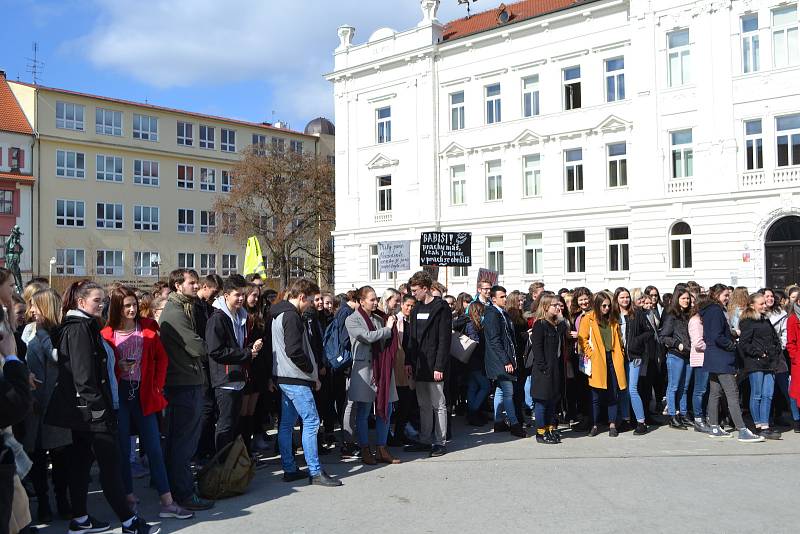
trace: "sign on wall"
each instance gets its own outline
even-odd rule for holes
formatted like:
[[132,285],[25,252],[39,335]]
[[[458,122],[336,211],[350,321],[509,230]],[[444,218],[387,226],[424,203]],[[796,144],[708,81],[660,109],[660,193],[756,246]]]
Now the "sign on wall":
[[435,265],[444,267],[453,266],[471,266],[471,232],[422,232],[420,239],[420,266]]
[[394,241],[378,242],[378,273],[384,273],[410,270],[410,241]]

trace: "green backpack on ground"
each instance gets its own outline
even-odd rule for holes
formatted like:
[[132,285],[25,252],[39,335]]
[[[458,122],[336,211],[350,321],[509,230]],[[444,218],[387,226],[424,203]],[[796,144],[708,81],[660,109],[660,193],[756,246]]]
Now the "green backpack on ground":
[[244,494],[253,478],[255,473],[255,465],[249,454],[241,436],[237,436],[235,440],[218,452],[198,474],[198,488],[200,495],[204,498],[216,500]]

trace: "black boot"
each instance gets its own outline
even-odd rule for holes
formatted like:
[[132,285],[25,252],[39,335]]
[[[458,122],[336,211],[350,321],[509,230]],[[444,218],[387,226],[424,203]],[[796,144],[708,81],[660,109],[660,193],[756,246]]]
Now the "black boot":
[[682,423],[682,421],[677,417],[679,416],[671,416],[669,420],[669,427],[674,429],[685,430],[686,430],[686,428]]
[[496,422],[494,425],[494,432],[506,432],[510,431],[510,427],[506,421],[502,421],[500,422]]
[[335,487],[342,486],[342,482],[327,475],[327,474],[324,470],[315,476],[309,476],[309,485],[318,485],[328,487]]
[[527,437],[527,433],[521,424],[517,423],[518,424],[511,425],[509,430],[512,436],[523,438]]
[[68,497],[66,493],[62,494],[56,494],[56,498],[57,510],[59,517],[64,520],[68,520],[72,518],[72,514],[71,505]]

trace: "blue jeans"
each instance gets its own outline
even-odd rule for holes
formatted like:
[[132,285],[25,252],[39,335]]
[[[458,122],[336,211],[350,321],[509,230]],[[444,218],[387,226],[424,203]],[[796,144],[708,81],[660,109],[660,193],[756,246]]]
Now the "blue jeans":
[[197,450],[202,428],[201,424],[202,410],[205,395],[204,390],[205,386],[197,385],[179,385],[175,386],[166,386],[164,390],[168,403],[165,420],[166,428],[166,438],[164,450],[164,458],[169,479],[169,483],[174,499],[180,503],[190,498],[194,492],[194,477],[190,468],[191,459]]
[[632,362],[628,361],[626,364],[628,372],[628,387],[630,402],[632,406],[635,417],[638,422],[645,423],[645,415],[643,402],[638,390],[638,385],[641,369],[641,365],[636,366]]
[[550,425],[557,426],[557,422],[555,414],[555,410],[558,400],[558,399],[545,400],[539,399],[535,399],[535,420],[537,429],[543,429]]
[[299,415],[302,421],[302,445],[310,477],[320,474],[321,468],[318,452],[317,434],[320,422],[311,386],[300,385],[278,384],[282,392],[281,401],[281,416],[278,437],[278,442],[283,470],[287,473],[296,472],[298,468],[293,455],[292,441],[294,426]]
[[790,397],[788,392],[791,379],[789,371],[784,373],[779,373],[775,375],[775,384],[784,396],[790,409],[792,417],[794,421],[800,421],[800,411],[797,400]]
[[490,383],[488,379],[481,370],[472,370],[468,376],[467,393],[467,402],[468,410],[472,412],[476,412],[480,410],[490,390]]
[[750,397],[750,408],[751,416],[755,424],[768,425],[772,399],[774,391],[775,381],[775,376],[773,372],[754,371],[749,374],[750,388],[751,388]]
[[525,400],[526,406],[530,408],[533,412],[535,409],[535,399],[532,398],[531,391],[533,380],[532,375],[528,375],[526,379],[524,388],[525,394]]
[[704,408],[704,397],[708,388],[709,380],[709,373],[701,367],[695,367],[692,372],[694,377],[694,384],[692,394],[692,402],[694,418],[703,418],[705,413]]
[[138,429],[140,442],[148,457],[152,481],[160,496],[170,491],[161,444],[161,436],[155,413],[144,416],[142,411],[138,388],[131,381],[121,380],[118,385],[119,397],[118,428],[118,437],[121,453],[122,479],[125,491],[128,495],[133,492],[133,485],[130,460],[131,450],[130,430],[132,420]]
[[518,423],[513,398],[513,381],[509,380],[497,380],[497,387],[495,392],[494,401],[495,423],[499,423],[503,421],[503,410],[505,410],[506,418],[510,426]]
[[672,416],[676,415],[676,396],[680,394],[679,409],[681,414],[686,416],[687,410],[687,397],[688,387],[692,373],[692,369],[687,360],[679,356],[672,353],[668,353],[667,358],[668,381],[666,394],[667,398],[668,414]]
[[[356,402],[357,417],[356,422],[356,429],[359,447],[367,447],[369,444],[369,434],[368,419],[371,412],[372,403],[362,402]],[[386,446],[389,432],[389,423],[392,411],[392,403],[390,402],[387,407],[387,420],[376,415],[376,446]]]

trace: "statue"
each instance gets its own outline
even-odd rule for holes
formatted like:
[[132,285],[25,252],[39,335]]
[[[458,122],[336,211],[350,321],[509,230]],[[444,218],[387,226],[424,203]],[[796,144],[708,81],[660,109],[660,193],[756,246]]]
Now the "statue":
[[5,243],[5,267],[10,270],[14,277],[18,294],[22,294],[23,287],[20,269],[20,259],[24,250],[20,242],[21,232],[18,225],[15,225]]

